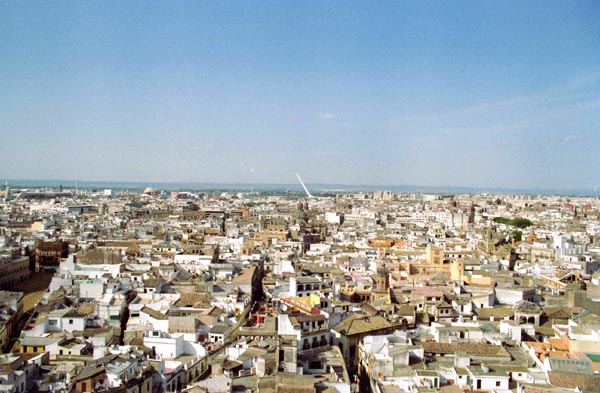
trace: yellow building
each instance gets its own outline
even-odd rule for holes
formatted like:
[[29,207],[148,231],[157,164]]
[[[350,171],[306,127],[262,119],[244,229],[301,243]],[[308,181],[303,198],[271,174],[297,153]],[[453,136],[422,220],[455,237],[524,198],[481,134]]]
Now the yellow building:
[[372,304],[377,301],[382,301],[387,304],[391,302],[390,298],[389,287],[389,276],[384,266],[383,265],[378,269],[377,274],[374,278],[374,287],[372,291],[371,290],[370,303]]
[[426,253],[427,264],[432,265],[442,265],[444,262],[444,249],[441,247],[427,246]]

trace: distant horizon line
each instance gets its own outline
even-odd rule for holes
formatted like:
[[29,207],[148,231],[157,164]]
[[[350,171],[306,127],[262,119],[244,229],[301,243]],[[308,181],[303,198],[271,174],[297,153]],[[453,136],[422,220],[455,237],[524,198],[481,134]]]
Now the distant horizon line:
[[[237,190],[241,188],[250,188],[256,186],[260,189],[261,187],[271,189],[291,188],[303,192],[302,185],[298,183],[240,182],[194,181],[135,181],[113,180],[63,179],[37,179],[15,178],[0,178],[2,188],[6,182],[16,182],[8,186],[31,187],[35,188],[46,187],[63,187],[69,189],[75,188],[76,181],[79,188],[100,188],[95,186],[105,186],[109,188],[119,187],[124,188],[141,188],[161,186],[165,189],[175,190],[187,187],[204,189],[209,185],[213,187],[219,186],[224,189]],[[599,196],[598,186],[588,189],[562,189],[540,188],[526,188],[482,186],[458,186],[438,185],[434,186],[402,184],[395,185],[353,184],[310,182],[305,183],[319,193],[339,191],[347,192],[356,191],[367,191],[422,192],[441,193],[445,192],[462,193],[506,193],[544,195],[554,195]]]

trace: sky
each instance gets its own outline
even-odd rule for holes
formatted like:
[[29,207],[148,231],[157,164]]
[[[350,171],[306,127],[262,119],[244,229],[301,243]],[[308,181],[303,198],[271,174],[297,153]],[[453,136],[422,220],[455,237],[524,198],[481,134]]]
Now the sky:
[[600,1],[590,1],[188,1],[0,1],[0,179],[80,179],[104,181],[258,183],[296,183],[296,172],[308,183],[490,187],[592,190],[600,185]]

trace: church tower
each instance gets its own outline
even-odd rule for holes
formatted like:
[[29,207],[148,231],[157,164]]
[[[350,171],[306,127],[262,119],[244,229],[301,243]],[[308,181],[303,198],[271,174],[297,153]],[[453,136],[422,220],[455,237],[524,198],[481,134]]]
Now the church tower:
[[371,294],[371,303],[374,303],[376,301],[381,300],[388,305],[390,303],[389,284],[389,276],[383,264],[383,262],[377,271],[377,273],[374,277],[374,287]]

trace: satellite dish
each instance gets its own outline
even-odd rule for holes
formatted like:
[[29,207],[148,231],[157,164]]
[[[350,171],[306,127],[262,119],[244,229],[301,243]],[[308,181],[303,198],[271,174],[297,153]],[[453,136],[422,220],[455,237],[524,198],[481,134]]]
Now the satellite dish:
[[280,304],[280,307],[281,311],[285,311],[287,310],[287,306],[284,304]]

